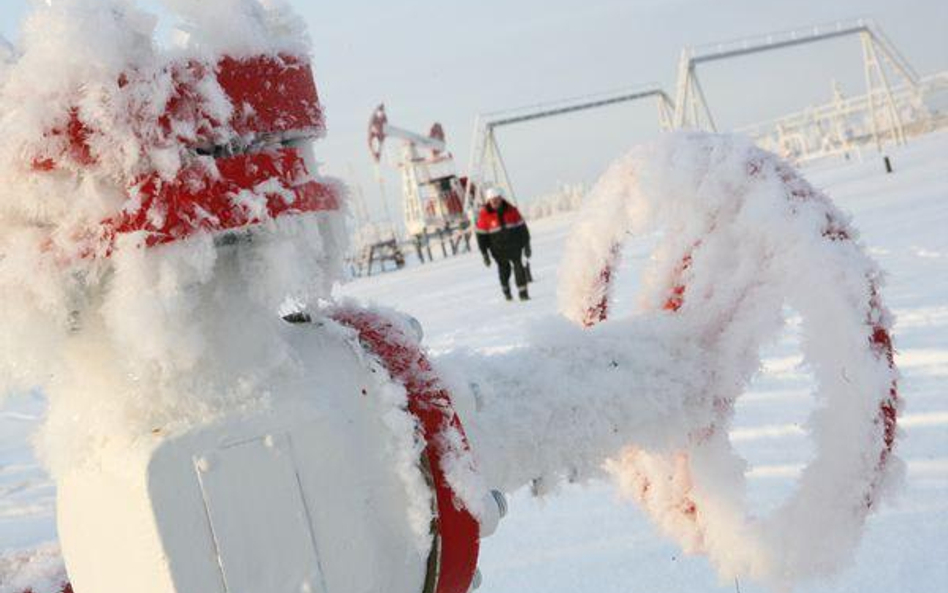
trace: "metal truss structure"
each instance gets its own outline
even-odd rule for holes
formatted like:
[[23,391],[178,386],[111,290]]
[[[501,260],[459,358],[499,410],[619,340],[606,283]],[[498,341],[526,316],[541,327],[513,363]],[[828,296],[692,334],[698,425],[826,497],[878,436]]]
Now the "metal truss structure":
[[476,117],[468,170],[471,183],[467,183],[464,202],[469,208],[481,200],[481,189],[485,184],[496,185],[504,189],[509,200],[516,203],[516,195],[497,140],[496,131],[501,128],[523,123],[630,102],[653,99],[657,101],[659,127],[666,130],[673,127],[672,112],[673,104],[667,93],[656,84],[606,94],[569,99],[516,109],[480,115]]
[[[750,136],[763,148],[800,163],[840,154],[862,156],[861,147],[872,145],[873,139],[871,125],[871,94],[865,94],[849,97],[844,95],[838,85],[833,83],[831,100],[778,118],[738,128],[734,131]],[[937,108],[939,97],[948,97],[948,71],[922,77],[915,88],[903,85],[892,88],[892,95],[901,121],[904,139],[922,135],[948,126],[948,112]]]
[[697,68],[702,64],[845,37],[858,37],[862,46],[864,70],[867,91],[864,100],[864,106],[868,114],[871,140],[879,148],[887,140],[897,144],[905,143],[905,129],[891,80],[892,76],[901,79],[899,87],[910,96],[916,107],[924,108],[919,89],[919,77],[910,64],[889,40],[877,25],[867,18],[775,33],[733,41],[683,49],[680,57],[674,114],[674,127],[679,128],[695,128],[716,131],[717,127],[698,77]]

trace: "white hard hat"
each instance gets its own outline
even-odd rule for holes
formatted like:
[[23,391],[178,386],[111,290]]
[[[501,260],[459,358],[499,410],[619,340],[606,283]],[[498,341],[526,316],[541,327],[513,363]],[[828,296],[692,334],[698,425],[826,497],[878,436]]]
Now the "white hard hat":
[[486,200],[490,200],[496,197],[503,198],[504,194],[503,190],[499,187],[495,186],[489,186],[485,191],[484,195]]

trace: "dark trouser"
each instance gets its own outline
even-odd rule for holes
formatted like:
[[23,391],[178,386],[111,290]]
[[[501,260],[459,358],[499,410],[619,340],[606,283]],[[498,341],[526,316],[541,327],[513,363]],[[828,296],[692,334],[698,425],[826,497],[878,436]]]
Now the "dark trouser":
[[510,295],[510,289],[509,282],[512,270],[514,275],[516,285],[520,291],[524,291],[527,286],[527,278],[525,268],[519,255],[513,259],[498,259],[497,264],[500,282],[505,295]]

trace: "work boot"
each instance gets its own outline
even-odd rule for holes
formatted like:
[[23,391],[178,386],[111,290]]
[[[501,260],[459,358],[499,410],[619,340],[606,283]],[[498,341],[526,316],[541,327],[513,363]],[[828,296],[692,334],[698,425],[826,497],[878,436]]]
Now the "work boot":
[[509,287],[504,287],[502,288],[504,296],[507,301],[511,301],[512,300],[512,296],[511,291]]
[[527,286],[522,286],[524,287],[518,287],[519,293],[519,300],[521,301],[525,301],[529,300],[529,296]]

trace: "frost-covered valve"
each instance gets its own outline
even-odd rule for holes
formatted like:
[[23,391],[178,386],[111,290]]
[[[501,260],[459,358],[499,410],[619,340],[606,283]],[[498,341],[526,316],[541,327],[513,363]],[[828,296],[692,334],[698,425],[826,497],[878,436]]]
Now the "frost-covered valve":
[[[890,318],[879,296],[879,271],[854,239],[855,233],[831,202],[775,157],[734,139],[688,133],[614,166],[590,197],[567,249],[561,309],[581,325],[592,326],[608,317],[610,284],[627,230],[643,230],[641,216],[666,224],[649,281],[653,311],[591,331],[548,324],[525,345],[496,355],[456,351],[438,362],[478,381],[451,387],[478,404],[464,419],[479,453],[476,465],[454,399],[419,344],[422,335],[405,316],[349,306],[307,308],[278,319],[290,293],[304,292],[309,305],[328,297],[341,265],[339,185],[318,176],[309,145],[324,129],[309,62],[299,52],[252,50],[208,62],[209,46],[199,45],[204,60],[161,61],[150,38],[120,19],[132,2],[47,2],[60,19],[33,31],[69,30],[80,7],[125,40],[94,69],[78,63],[78,76],[53,76],[37,66],[61,67],[65,51],[24,55],[12,81],[42,80],[12,97],[58,113],[18,111],[6,85],[0,91],[0,135],[11,149],[0,151],[5,197],[20,191],[31,198],[6,209],[0,254],[2,290],[15,315],[6,317],[4,371],[34,381],[51,399],[45,442],[57,482],[59,535],[75,593],[465,593],[478,584],[478,546],[504,515],[505,501],[486,487],[507,491],[594,476],[607,459],[625,487],[687,548],[706,552],[725,574],[745,573],[778,584],[827,574],[853,554],[865,518],[888,491],[901,464],[895,450],[899,399]],[[803,318],[806,359],[816,362],[818,451],[791,502],[763,521],[744,511],[742,464],[728,441],[734,405],[760,363],[759,351],[787,303]],[[215,10],[217,3],[178,3],[179,10]],[[852,436],[844,446],[825,431]],[[267,43],[273,29],[248,43]]]
[[[421,329],[417,321],[350,307],[292,316],[293,322],[265,324],[286,348],[291,367],[270,377],[257,406],[218,410],[207,418],[172,421],[139,438],[133,449],[102,447],[89,462],[71,467],[58,478],[58,526],[66,568],[76,593],[423,593],[466,593],[475,577],[481,525],[470,510],[483,495],[458,414],[420,347]],[[239,267],[242,254],[268,239],[256,230],[265,226],[271,239],[284,217],[333,213],[339,209],[340,185],[317,175],[310,143],[324,132],[324,120],[307,58],[285,54],[265,54],[238,58],[224,57],[215,63],[169,62],[156,73],[134,72],[118,82],[131,101],[147,94],[154,79],[166,79],[174,91],[152,132],[173,135],[188,131],[186,158],[176,176],[146,171],[118,188],[134,198],[95,231],[83,234],[78,257],[93,260],[112,256],[130,241],[158,268],[166,246],[187,250],[211,234],[218,252]],[[98,132],[73,109],[66,127],[49,131],[48,150],[31,160],[35,175],[96,169],[98,156],[91,142]],[[219,89],[234,108],[230,121],[222,122],[207,114],[208,88]],[[239,309],[201,327],[210,334],[243,322]],[[223,267],[218,293],[256,289],[233,278]],[[319,239],[331,249],[333,233],[327,229]],[[238,351],[246,345],[223,342],[222,347]],[[248,296],[240,306],[260,306]]]

